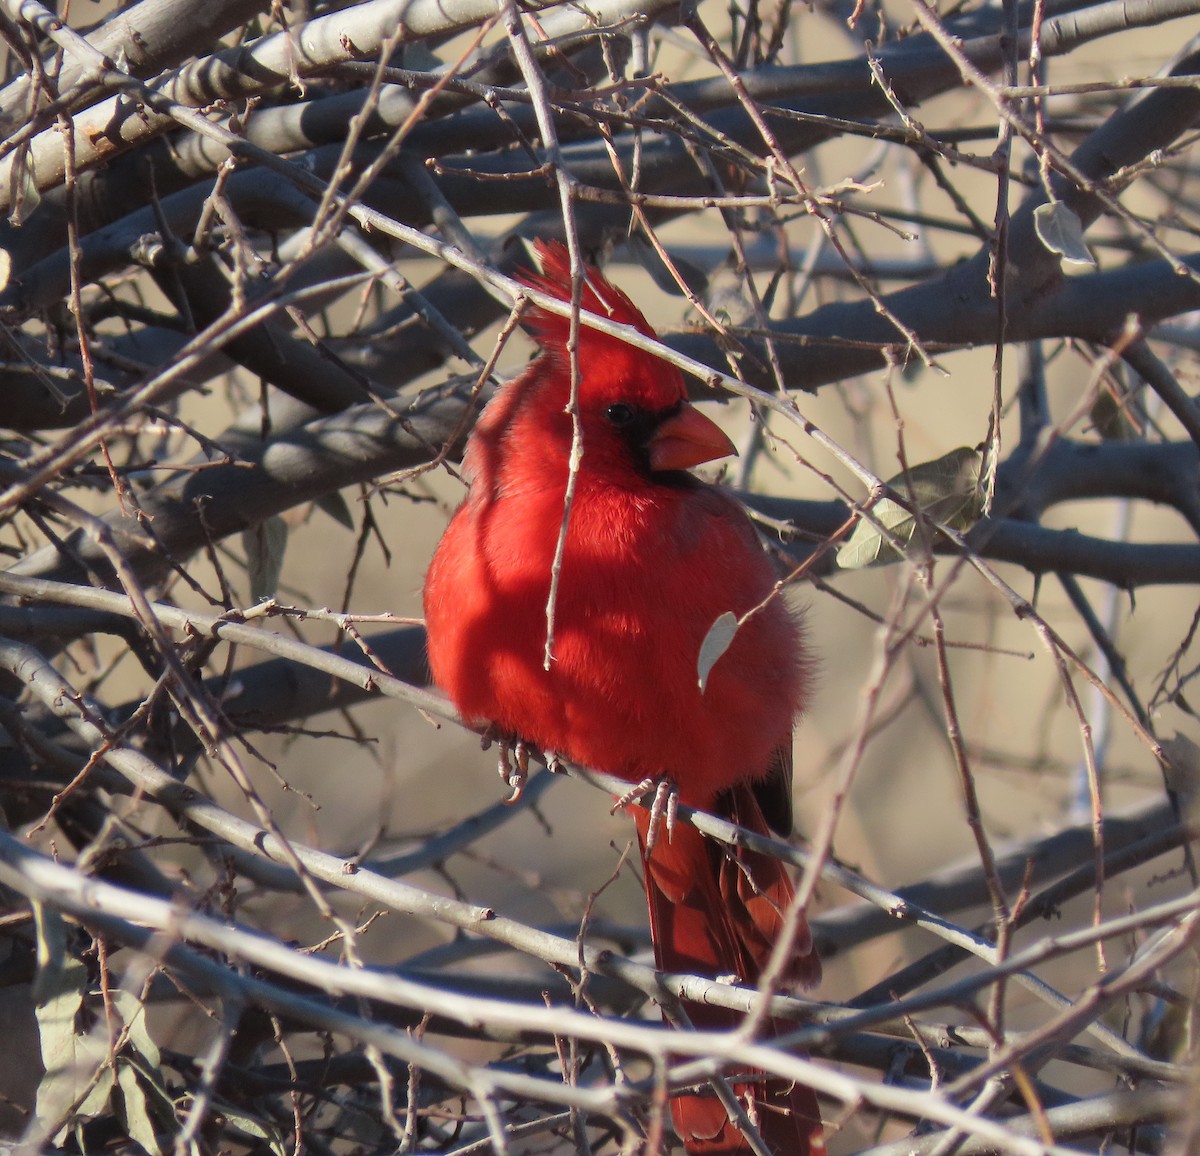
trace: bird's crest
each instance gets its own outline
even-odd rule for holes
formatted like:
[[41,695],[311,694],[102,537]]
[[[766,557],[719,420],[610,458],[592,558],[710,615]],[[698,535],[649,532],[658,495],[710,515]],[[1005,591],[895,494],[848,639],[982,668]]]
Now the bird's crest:
[[[620,324],[631,326],[644,335],[655,339],[656,333],[627,295],[612,285],[595,265],[585,264],[583,268],[584,278],[580,303],[582,309]],[[567,303],[572,300],[572,287],[570,257],[566,246],[556,241],[537,240],[533,249],[541,267],[541,272],[522,271],[519,278],[523,283]],[[570,319],[533,306],[525,315],[522,324],[543,349],[552,352],[565,349],[570,327]],[[601,345],[622,346],[620,339],[580,325],[580,347]]]

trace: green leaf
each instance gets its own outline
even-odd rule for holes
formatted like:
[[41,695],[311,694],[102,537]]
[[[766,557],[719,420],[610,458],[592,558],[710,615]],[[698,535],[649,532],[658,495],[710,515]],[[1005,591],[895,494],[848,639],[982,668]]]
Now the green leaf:
[[713,666],[726,651],[734,639],[739,625],[737,616],[730,612],[725,612],[716,619],[710,628],[701,646],[698,659],[698,682],[702,695],[706,689],[707,682]]
[[341,492],[335,490],[315,500],[314,505],[341,525],[352,531],[355,529],[355,522],[349,506]]
[[[977,448],[961,447],[933,461],[914,466],[909,471],[888,480],[887,485],[922,511],[928,519],[957,530],[968,530],[982,515],[983,492],[981,486],[983,455]],[[864,518],[859,521],[849,539],[838,551],[837,562],[842,569],[857,569],[899,561],[903,556],[873,522]],[[892,499],[882,498],[871,510],[874,519],[904,546],[911,543],[917,529],[915,516]]]
[[291,1148],[286,1142],[281,1132],[269,1121],[261,1120],[222,1102],[216,1106],[225,1119],[226,1127],[234,1132],[263,1141],[276,1156],[290,1156]]
[[109,1064],[109,1039],[106,1025],[100,1020],[92,1032],[80,1032],[78,1023],[87,987],[87,969],[81,961],[54,946],[58,933],[54,926],[62,922],[56,914],[44,911],[37,922],[48,930],[38,935],[39,970],[37,984],[41,998],[35,1010],[45,1073],[38,1087],[36,1110],[38,1120],[47,1124],[61,1122],[68,1125],[73,1117],[95,1115],[105,1111],[114,1082],[114,1074]]
[[1200,811],[1200,747],[1186,735],[1177,732],[1173,737],[1162,741],[1161,745],[1165,756],[1164,771],[1168,787],[1175,793],[1184,816],[1189,822],[1194,822]]
[[116,989],[111,994],[111,1001],[121,1016],[126,1033],[127,1047],[135,1054],[144,1058],[147,1064],[153,1069],[157,1069],[162,1062],[158,1047],[148,1033],[146,1024],[145,1005],[132,993],[124,989]]
[[[39,1123],[51,1127],[61,1124],[64,1131],[83,1118],[104,1114],[122,1104],[126,1131],[153,1156],[158,1156],[160,1145],[156,1136],[169,1134],[174,1122],[173,1104],[160,1083],[161,1055],[147,1028],[144,1004],[128,990],[116,989],[110,995],[112,1022],[103,1015],[95,1018],[88,1031],[82,1031],[88,975],[85,964],[67,952],[66,926],[58,914],[35,904],[35,924],[38,942],[37,1004],[36,1011],[45,1074],[38,1089],[37,1112]],[[110,1031],[124,1034],[125,1042],[120,1054],[113,1058]],[[109,1104],[115,1087],[121,1094],[115,1105]]]
[[[673,296],[684,296],[679,283],[658,252],[643,235],[636,233],[628,238],[629,247],[660,290]],[[667,256],[681,278],[696,297],[703,297],[707,289],[708,280],[704,271],[689,261],[669,251]]]
[[1063,202],[1053,201],[1038,206],[1034,211],[1034,225],[1038,236],[1047,250],[1060,256],[1065,263],[1094,267],[1097,263],[1085,244],[1082,223],[1078,215]]
[[[157,1046],[150,1045],[154,1059],[152,1064],[146,1055],[131,1047],[124,1050],[118,1060],[118,1079],[125,1103],[125,1124],[129,1135],[155,1156],[163,1147],[157,1137],[172,1135],[177,1126],[175,1100],[164,1083]],[[136,1081],[136,1090],[131,1086]]]
[[36,1005],[40,1006],[59,992],[62,981],[62,974],[67,962],[67,940],[65,923],[58,913],[36,900],[31,900],[35,923],[36,943],[36,972],[31,991]]
[[251,597],[256,600],[264,600],[274,597],[277,591],[288,539],[288,527],[281,517],[274,515],[242,532],[241,539],[246,555],[251,588]]
[[119,1061],[117,1067],[117,1080],[124,1106],[124,1122],[126,1133],[152,1156],[160,1156],[161,1150],[157,1137],[157,1130],[151,1116],[148,1101],[137,1071],[130,1063]]
[[1128,441],[1136,440],[1140,436],[1140,432],[1129,411],[1123,403],[1123,399],[1115,395],[1110,389],[1101,388],[1088,416],[1100,437],[1105,440]]

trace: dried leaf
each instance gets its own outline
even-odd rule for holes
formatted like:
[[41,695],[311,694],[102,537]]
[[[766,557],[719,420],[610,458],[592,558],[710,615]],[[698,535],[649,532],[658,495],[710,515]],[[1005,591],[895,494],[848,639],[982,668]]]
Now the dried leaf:
[[1034,225],[1038,236],[1047,250],[1058,255],[1067,263],[1095,268],[1096,262],[1084,240],[1082,223],[1078,215],[1063,202],[1053,201],[1038,206],[1034,211]]
[[714,665],[726,651],[735,637],[738,627],[738,617],[731,612],[725,612],[716,619],[710,628],[701,646],[698,661],[698,680],[701,693],[705,691],[709,676]]
[[[961,447],[933,461],[913,466],[909,471],[888,480],[888,486],[900,493],[931,520],[958,530],[968,530],[982,515],[982,478],[983,454],[976,448]],[[902,555],[874,523],[864,518],[859,521],[849,539],[838,551],[837,562],[842,569],[857,569],[899,561]],[[913,540],[917,526],[914,515],[894,501],[884,497],[872,509],[873,518],[905,546]]]
[[37,185],[36,171],[31,148],[28,142],[21,145],[15,150],[10,168],[9,191],[9,202],[12,207],[8,216],[9,223],[15,227],[20,227],[39,206],[42,198]]

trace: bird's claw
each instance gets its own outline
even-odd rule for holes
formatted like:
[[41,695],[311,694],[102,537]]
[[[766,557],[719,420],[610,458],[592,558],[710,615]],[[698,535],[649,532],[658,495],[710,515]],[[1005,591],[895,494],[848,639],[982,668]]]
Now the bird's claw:
[[499,750],[497,765],[499,775],[510,791],[510,797],[503,801],[509,805],[516,803],[521,797],[528,780],[529,748],[525,741],[504,732],[496,723],[492,722],[480,733],[481,750],[489,750],[494,743],[498,744]]
[[529,748],[522,738],[513,740],[501,737],[499,743],[498,773],[510,791],[510,797],[503,801],[509,805],[515,804],[521,798],[528,780],[529,760]]
[[673,832],[676,820],[679,800],[677,786],[669,779],[648,777],[637,784],[615,801],[612,812],[634,803],[645,805],[648,798],[654,795],[648,808],[650,816],[647,830],[645,851],[649,852],[657,842],[659,833],[664,827],[669,841]]

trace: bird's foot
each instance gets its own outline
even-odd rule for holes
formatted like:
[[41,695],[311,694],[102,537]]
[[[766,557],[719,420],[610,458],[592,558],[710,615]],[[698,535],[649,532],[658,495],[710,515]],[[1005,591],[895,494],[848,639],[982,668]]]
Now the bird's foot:
[[646,805],[647,799],[651,799],[648,808],[650,815],[646,838],[645,852],[649,852],[657,842],[660,832],[664,827],[669,841],[674,829],[679,799],[677,786],[669,779],[648,777],[637,784],[615,801],[612,812],[634,803]]
[[515,804],[521,798],[528,780],[529,762],[529,749],[524,740],[518,738],[510,742],[503,740],[499,743],[500,749],[498,764],[498,772],[510,791],[510,797],[503,801],[509,805]]
[[528,780],[529,762],[529,748],[525,740],[501,733],[495,724],[490,724],[481,736],[481,748],[487,751],[495,741],[499,748],[497,767],[499,775],[510,792],[510,796],[503,801],[508,805],[514,804],[521,798]]

